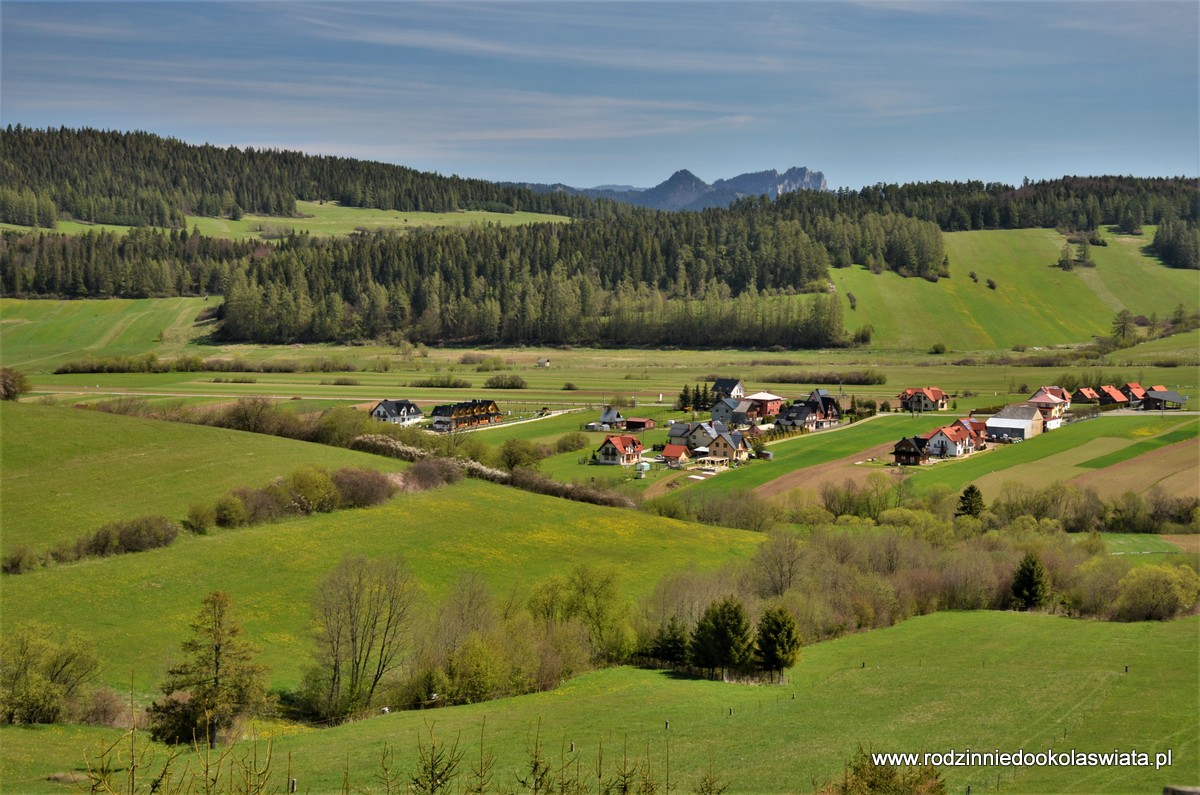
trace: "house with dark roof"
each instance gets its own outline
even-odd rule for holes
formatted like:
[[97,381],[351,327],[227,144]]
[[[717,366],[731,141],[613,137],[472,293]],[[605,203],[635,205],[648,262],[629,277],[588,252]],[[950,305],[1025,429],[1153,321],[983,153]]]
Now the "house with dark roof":
[[415,424],[421,421],[424,415],[418,407],[410,401],[401,399],[402,400],[381,400],[370,412],[372,417],[379,421],[406,426]]
[[711,411],[713,421],[724,423],[731,426],[748,425],[758,416],[756,404],[748,400],[732,398],[722,398],[715,402]]
[[917,466],[928,460],[929,456],[927,449],[927,440],[921,436],[903,437],[893,448],[891,452],[897,465],[906,466]]
[[708,446],[708,457],[715,459],[725,459],[731,462],[739,462],[748,460],[750,449],[749,445],[741,434],[737,432],[727,432],[718,434]]
[[621,429],[626,428],[626,421],[618,409],[612,406],[605,406],[601,413],[599,421],[602,430]]
[[608,435],[596,451],[596,461],[601,464],[627,466],[639,463],[643,445],[635,436],[627,435]]
[[710,390],[715,400],[719,400],[723,398],[735,398],[740,400],[745,397],[745,392],[743,383],[739,379],[731,378],[718,378],[714,382]]
[[1154,387],[1145,392],[1141,405],[1142,410],[1155,410],[1160,411],[1181,409],[1187,398],[1172,390],[1161,389]]
[[1121,407],[1128,407],[1129,403],[1129,399],[1125,394],[1115,387],[1111,385],[1102,385],[1098,387],[1099,399],[1099,404],[1102,406],[1115,405]]
[[900,393],[897,397],[902,411],[920,412],[945,410],[949,405],[949,397],[944,391],[936,387],[924,387],[922,388],[909,388]]
[[433,430],[446,432],[500,422],[502,415],[495,401],[477,399],[458,403],[435,406],[431,413],[433,420]]

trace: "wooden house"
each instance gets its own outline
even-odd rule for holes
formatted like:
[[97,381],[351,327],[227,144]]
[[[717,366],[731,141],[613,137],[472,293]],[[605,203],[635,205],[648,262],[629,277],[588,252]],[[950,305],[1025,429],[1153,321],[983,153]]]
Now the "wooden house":
[[494,400],[472,400],[458,403],[435,406],[431,412],[434,430],[445,432],[491,424],[499,422],[502,416]]
[[926,439],[920,436],[902,438],[893,448],[891,452],[897,465],[908,466],[917,466],[928,460],[929,456],[927,449]]

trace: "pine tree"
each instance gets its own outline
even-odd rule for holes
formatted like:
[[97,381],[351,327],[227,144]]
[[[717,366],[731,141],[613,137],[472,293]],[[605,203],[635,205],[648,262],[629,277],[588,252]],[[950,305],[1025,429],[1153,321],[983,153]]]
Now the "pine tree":
[[965,516],[979,517],[985,508],[982,492],[973,484],[965,488],[960,497],[957,516]]
[[1014,601],[1016,608],[1023,611],[1036,608],[1045,603],[1049,594],[1049,589],[1045,570],[1036,554],[1031,551],[1026,554],[1015,571],[1012,587]]
[[726,669],[742,669],[752,662],[753,644],[750,627],[743,605],[736,597],[731,595],[722,600],[711,602],[694,630],[690,646],[690,653],[693,663],[699,667],[713,671],[720,668],[723,679]]
[[[156,740],[183,744],[204,739],[210,747],[215,746],[218,730],[229,727],[237,715],[254,713],[266,704],[266,667],[252,661],[257,649],[242,637],[241,626],[232,613],[232,600],[227,592],[215,591],[204,598],[201,609],[191,626],[192,635],[180,645],[185,656],[183,662],[171,668],[162,689],[167,698],[150,706],[151,733]],[[179,693],[188,693],[188,698],[176,698]]]
[[757,655],[760,667],[770,672],[780,672],[793,666],[797,661],[801,644],[801,638],[794,617],[786,608],[779,606],[766,611],[760,619],[757,634]]

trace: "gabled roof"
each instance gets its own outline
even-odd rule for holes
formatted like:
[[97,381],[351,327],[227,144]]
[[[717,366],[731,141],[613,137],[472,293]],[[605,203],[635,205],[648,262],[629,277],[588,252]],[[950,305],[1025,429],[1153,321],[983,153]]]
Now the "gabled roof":
[[714,439],[714,443],[719,439],[725,441],[732,449],[737,450],[745,449],[748,446],[741,434],[736,432],[732,433],[725,432],[717,435]]
[[990,418],[987,423],[991,424],[991,420],[999,419],[1020,420],[1025,421],[1040,418],[1042,413],[1035,407],[1027,404],[1013,404],[1005,407]]
[[643,448],[643,446],[637,437],[629,435],[608,435],[600,447],[611,442],[618,450],[625,454],[632,454],[640,452]]
[[946,399],[946,393],[938,387],[924,387],[922,388],[906,388],[898,397],[905,400],[909,399],[918,394],[922,394],[932,402],[936,403]]
[[764,391],[745,396],[745,400],[752,401],[782,401],[783,397]]
[[1156,391],[1163,392],[1168,391],[1164,385],[1156,385],[1149,387],[1148,391]]
[[688,456],[689,451],[685,445],[675,444],[668,444],[663,449],[662,454],[664,458],[678,458]]
[[1048,405],[1052,406],[1067,402],[1062,398],[1047,392],[1043,389],[1039,389],[1027,402],[1034,404]]
[[624,419],[617,408],[610,406],[606,406],[600,416],[600,422],[605,423],[610,423],[616,421],[621,421]]
[[1106,395],[1115,402],[1128,402],[1128,398],[1118,389],[1111,385],[1103,385],[1099,387],[1098,391]]
[[395,400],[389,399],[380,401],[373,409],[371,413],[381,410],[389,417],[403,417],[417,415],[421,415],[421,411],[415,404],[408,400],[404,399]]
[[1129,382],[1122,387],[1122,392],[1127,392],[1131,399],[1142,399],[1145,395],[1146,390],[1141,385],[1136,382]]
[[714,381],[711,389],[714,392],[725,394],[729,394],[742,384],[741,379],[731,378],[719,378]]
[[1096,390],[1089,387],[1080,387],[1075,394],[1081,395],[1083,399],[1090,400],[1096,400],[1100,397]]
[[744,414],[756,408],[756,403],[748,399],[744,399],[739,402],[735,409],[735,412]]
[[1185,398],[1174,390],[1167,390],[1151,389],[1146,392],[1146,397],[1166,402],[1181,404],[1187,401]]
[[960,425],[955,424],[939,428],[927,434],[925,438],[930,439],[940,433],[956,443],[960,443],[968,441],[972,435],[968,429]]
[[737,399],[729,397],[719,399],[713,406],[713,410],[722,405],[727,407],[733,411],[737,411],[739,406],[743,402]]
[[912,449],[918,451],[924,451],[928,440],[922,436],[914,436],[912,437],[905,437],[898,441],[892,451],[893,454],[908,449]]

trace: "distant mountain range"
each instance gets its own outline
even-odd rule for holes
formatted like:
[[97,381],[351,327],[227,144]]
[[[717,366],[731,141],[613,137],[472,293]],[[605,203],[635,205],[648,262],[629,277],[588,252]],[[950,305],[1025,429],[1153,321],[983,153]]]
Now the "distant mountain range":
[[542,193],[565,193],[569,195],[612,200],[654,209],[667,210],[700,210],[712,207],[726,207],[738,199],[748,196],[765,195],[771,198],[799,190],[828,190],[824,174],[801,167],[793,167],[782,173],[774,170],[742,174],[729,179],[719,179],[710,185],[686,170],[680,170],[659,185],[645,189],[622,185],[604,185],[593,188],[576,188],[562,184],[518,183],[503,183]]

